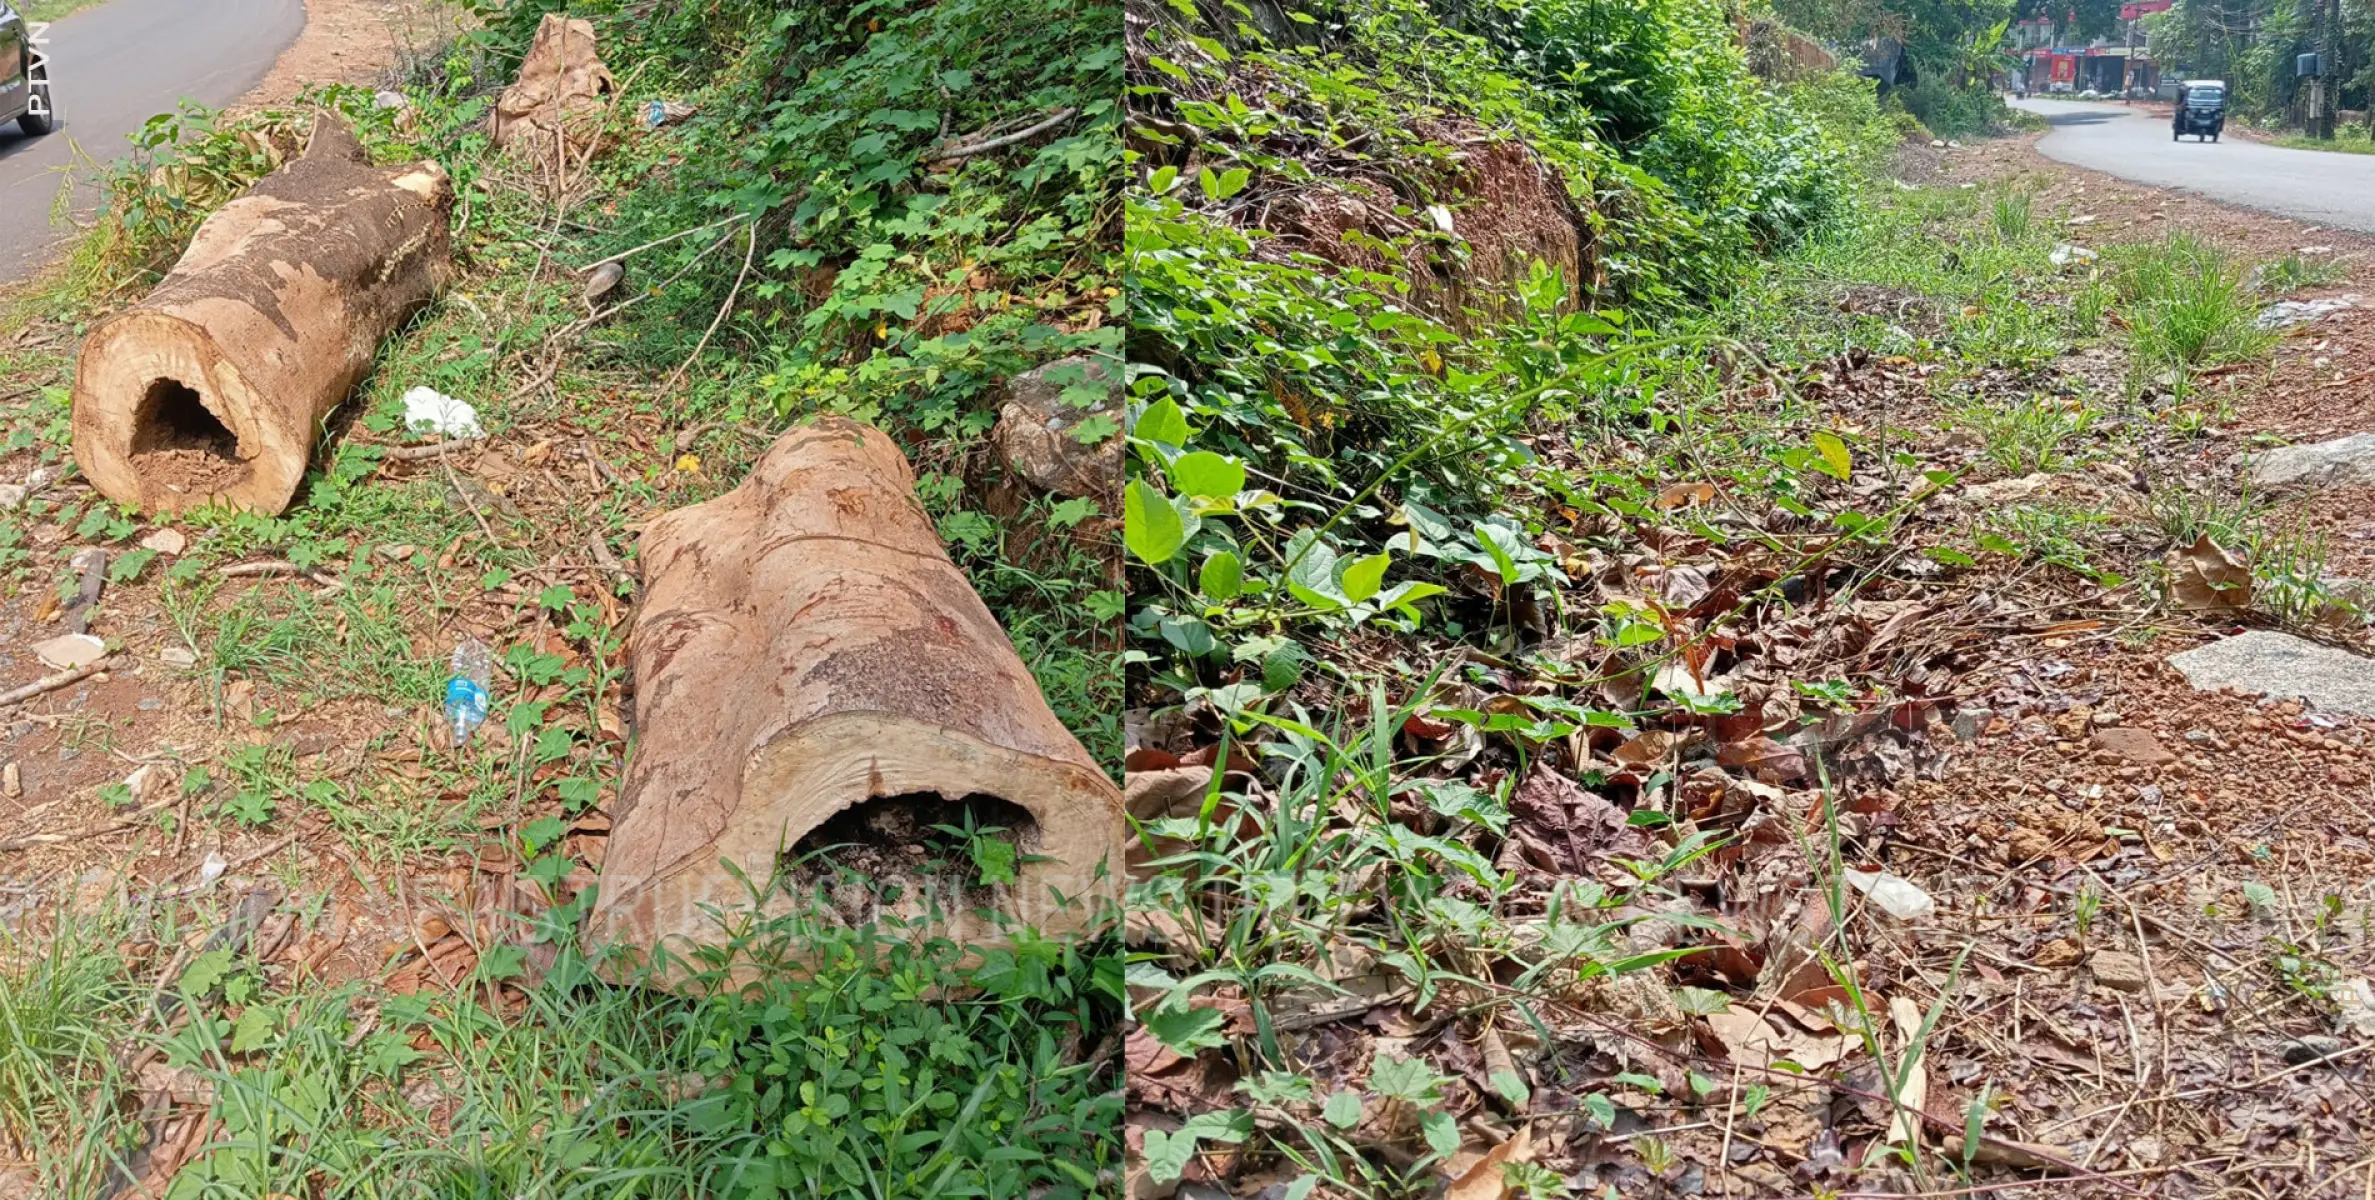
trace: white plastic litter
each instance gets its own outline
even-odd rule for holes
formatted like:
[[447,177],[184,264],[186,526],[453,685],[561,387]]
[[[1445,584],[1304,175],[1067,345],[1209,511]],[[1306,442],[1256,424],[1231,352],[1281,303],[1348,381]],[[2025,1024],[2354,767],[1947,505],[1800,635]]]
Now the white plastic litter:
[[228,863],[218,851],[209,851],[202,863],[195,886],[202,889],[212,884],[225,873]]
[[444,438],[476,439],[485,436],[473,407],[467,403],[424,386],[415,386],[402,396],[407,427],[416,434],[425,433]]
[[1924,890],[1910,881],[1888,872],[1868,872],[1848,869],[1843,872],[1847,882],[1890,916],[1901,921],[1914,921],[1930,915],[1935,909],[1935,902]]
[[2048,257],[2051,264],[2057,268],[2066,267],[2074,263],[2082,265],[2094,263],[2099,257],[2096,251],[2067,243],[2057,245]]
[[2354,307],[2359,298],[2355,294],[2337,298],[2300,301],[2280,301],[2263,310],[2254,321],[2260,329],[2276,329],[2318,320],[2335,312]]

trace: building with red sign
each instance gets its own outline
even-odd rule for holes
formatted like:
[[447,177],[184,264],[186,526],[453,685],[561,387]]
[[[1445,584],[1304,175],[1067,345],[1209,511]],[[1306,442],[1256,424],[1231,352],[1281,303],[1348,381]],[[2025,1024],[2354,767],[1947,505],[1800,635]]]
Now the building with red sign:
[[2172,8],[2174,0],[2131,0],[2120,7],[2120,25],[2113,36],[2078,44],[2074,34],[2075,14],[2066,12],[2060,18],[2041,16],[2019,22],[2011,31],[2011,48],[2024,59],[2027,92],[2079,94],[2090,92],[2104,95],[2142,97],[2157,93],[2160,83],[2158,65],[2153,61],[2143,18]]

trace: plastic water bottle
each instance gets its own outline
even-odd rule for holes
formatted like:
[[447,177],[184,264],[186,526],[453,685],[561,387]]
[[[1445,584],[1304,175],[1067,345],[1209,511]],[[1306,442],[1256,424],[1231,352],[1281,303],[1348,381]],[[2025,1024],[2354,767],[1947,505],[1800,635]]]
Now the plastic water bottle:
[[465,639],[454,651],[451,660],[451,676],[446,683],[444,709],[454,748],[463,747],[472,732],[486,720],[489,708],[489,684],[491,680],[492,654],[488,645],[475,639]]

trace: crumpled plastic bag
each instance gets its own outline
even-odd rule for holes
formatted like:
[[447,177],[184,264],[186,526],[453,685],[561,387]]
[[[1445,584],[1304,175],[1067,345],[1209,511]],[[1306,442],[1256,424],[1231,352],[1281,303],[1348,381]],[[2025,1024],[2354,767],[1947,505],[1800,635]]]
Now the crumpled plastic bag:
[[474,409],[470,404],[425,386],[416,386],[402,395],[406,427],[416,434],[423,433],[449,439],[477,439],[485,436]]

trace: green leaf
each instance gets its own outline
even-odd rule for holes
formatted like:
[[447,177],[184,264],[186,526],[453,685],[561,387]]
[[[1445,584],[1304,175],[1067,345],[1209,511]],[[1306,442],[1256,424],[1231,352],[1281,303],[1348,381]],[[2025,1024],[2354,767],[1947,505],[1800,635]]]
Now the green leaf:
[[267,1042],[278,1029],[277,1014],[271,1006],[259,1003],[247,1005],[234,1026],[230,1049],[232,1054],[244,1054],[259,1048]]
[[1518,581],[1519,572],[1512,553],[1502,542],[1502,538],[1512,535],[1502,527],[1480,522],[1471,527],[1476,544],[1490,557],[1503,584],[1512,584]]
[[1332,547],[1316,538],[1299,534],[1289,545],[1289,559],[1295,564],[1287,579],[1289,592],[1303,602],[1323,612],[1332,612],[1347,606],[1347,601],[1336,585],[1335,572],[1338,556]]
[[1204,557],[1204,569],[1196,573],[1196,588],[1204,593],[1204,598],[1220,604],[1235,599],[1245,588],[1245,564],[1238,561],[1235,551],[1224,550]]
[[1595,1092],[1585,1095],[1582,1099],[1581,1104],[1588,1117],[1603,1130],[1612,1130],[1618,1114],[1613,1100],[1604,1093]]
[[1143,561],[1156,565],[1168,561],[1178,553],[1185,540],[1184,524],[1169,499],[1140,480],[1130,480],[1125,495],[1125,540],[1131,551]]
[[157,551],[145,548],[137,548],[117,556],[108,566],[107,577],[110,583],[122,584],[137,579],[146,565],[156,557]]
[[1201,170],[1198,178],[1199,186],[1207,198],[1214,201],[1226,200],[1244,190],[1250,179],[1250,171],[1243,168],[1235,168],[1216,174],[1209,166]]
[[1360,1093],[1352,1090],[1340,1090],[1330,1096],[1323,1109],[1323,1118],[1330,1124],[1340,1129],[1350,1129],[1358,1123],[1362,1115],[1363,1105]]
[[1192,435],[1183,413],[1175,401],[1166,396],[1155,401],[1136,419],[1132,436],[1151,442],[1177,447],[1186,445]]
[[1491,1087],[1514,1107],[1522,1107],[1530,1097],[1530,1088],[1522,1075],[1514,1071],[1499,1071],[1490,1076]]
[[213,991],[228,973],[233,962],[233,956],[230,950],[219,949],[197,955],[184,971],[179,982],[180,990],[193,999],[202,997]]
[[1370,1087],[1382,1095],[1412,1103],[1431,1103],[1439,1098],[1438,1090],[1445,1078],[1419,1059],[1380,1056],[1372,1064]]
[[1145,1133],[1144,1145],[1145,1161],[1151,1179],[1158,1183],[1171,1183],[1180,1179],[1193,1156],[1198,1140],[1196,1136],[1183,1131],[1176,1134],[1149,1128]]
[[1963,552],[1942,546],[1926,547],[1923,553],[1932,560],[1946,566],[1955,567],[1968,567],[1976,565],[1976,560]]
[[1227,1018],[1216,1008],[1191,1007],[1184,1005],[1171,1005],[1156,1010],[1144,1018],[1145,1028],[1171,1052],[1192,1057],[1198,1050],[1223,1046],[1227,1041],[1221,1030]]
[[1148,190],[1157,195],[1166,194],[1176,185],[1180,172],[1176,166],[1165,166],[1153,172],[1148,181]]
[[1456,1120],[1450,1113],[1438,1109],[1422,1113],[1420,1117],[1421,1130],[1427,1144],[1437,1156],[1447,1158],[1457,1153],[1463,1144]]
[[1342,592],[1348,601],[1356,604],[1361,603],[1376,595],[1382,585],[1384,575],[1391,563],[1390,554],[1380,552],[1355,560],[1345,567],[1341,579]]
[[1194,451],[1181,456],[1170,465],[1170,478],[1181,493],[1202,498],[1232,498],[1245,487],[1246,476],[1245,467],[1236,460],[1208,451]]
[[1262,661],[1263,688],[1272,693],[1287,691],[1301,681],[1309,655],[1299,643],[1290,640],[1282,642],[1268,653]]
[[1814,446],[1821,459],[1820,469],[1826,474],[1841,480],[1848,480],[1852,465],[1851,455],[1844,441],[1837,436],[1827,432],[1817,432],[1812,437]]

